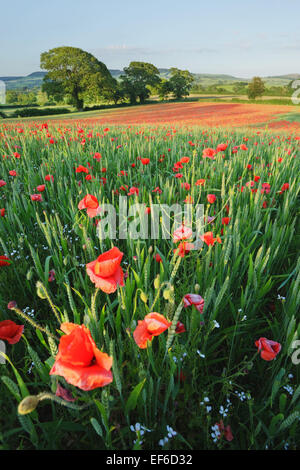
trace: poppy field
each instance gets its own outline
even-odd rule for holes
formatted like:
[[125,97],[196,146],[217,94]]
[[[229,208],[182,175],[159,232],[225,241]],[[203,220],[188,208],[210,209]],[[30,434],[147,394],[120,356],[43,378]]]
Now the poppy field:
[[[299,136],[293,133],[244,128],[201,127],[188,123],[107,124],[96,120],[13,122],[0,125],[0,341],[0,449],[119,450],[260,450],[298,449],[300,440],[299,329],[300,286],[299,235]],[[176,229],[170,216],[170,237],[100,237],[98,228],[105,213],[104,205],[111,205],[118,214],[120,196],[126,197],[128,208],[137,203],[143,204],[150,225],[154,204],[203,205],[204,223],[201,249],[194,249],[192,232],[184,223]]]
[[[152,125],[162,124],[169,125],[200,125],[206,127],[228,128],[235,127],[251,127],[260,129],[267,127],[276,131],[281,131],[291,134],[295,134],[299,136],[300,126],[294,106],[278,105],[249,104],[235,103],[219,103],[194,100],[190,102],[161,103],[149,104],[142,106],[136,106],[81,113],[75,113],[71,118],[65,114],[64,122],[72,125],[75,119],[80,120],[81,124],[93,126],[101,124],[104,126],[113,124],[116,125],[140,125],[141,123]],[[58,123],[61,121],[55,117],[51,118]],[[289,116],[293,117],[289,122]]]

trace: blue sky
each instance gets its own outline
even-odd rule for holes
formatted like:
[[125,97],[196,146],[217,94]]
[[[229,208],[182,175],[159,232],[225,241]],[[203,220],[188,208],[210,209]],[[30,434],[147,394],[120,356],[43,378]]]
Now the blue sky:
[[62,45],[78,47],[92,53],[109,67],[121,69],[133,60],[149,61],[158,67],[169,67],[173,66],[199,73],[223,73],[243,77],[278,75],[289,73],[300,73],[300,0],[216,0],[212,1],[194,0],[154,0],[150,1],[138,0],[87,0],[53,0],[45,2],[34,0],[14,0],[10,2],[1,0],[0,5],[1,28],[0,33],[0,76],[15,75],[24,75],[40,70],[40,53]]

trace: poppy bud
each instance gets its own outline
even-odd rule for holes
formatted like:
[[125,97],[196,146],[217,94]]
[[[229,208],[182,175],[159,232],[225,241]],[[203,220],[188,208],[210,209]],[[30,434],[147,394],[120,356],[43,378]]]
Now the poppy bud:
[[163,297],[167,300],[171,300],[172,296],[172,292],[170,288],[166,289],[165,289],[163,293]]
[[195,284],[194,291],[195,289],[195,293],[199,293],[200,289],[200,285],[199,284]]
[[140,295],[141,300],[146,304],[148,299],[147,295],[142,291]]
[[24,415],[32,412],[33,411],[34,411],[38,404],[39,400],[37,397],[38,396],[30,395],[26,397],[19,403],[18,408],[18,413],[22,415]]
[[160,277],[158,274],[154,281],[154,285],[155,289],[158,289],[160,286]]
[[17,305],[16,301],[10,301],[7,306],[8,309],[13,309],[17,307]]

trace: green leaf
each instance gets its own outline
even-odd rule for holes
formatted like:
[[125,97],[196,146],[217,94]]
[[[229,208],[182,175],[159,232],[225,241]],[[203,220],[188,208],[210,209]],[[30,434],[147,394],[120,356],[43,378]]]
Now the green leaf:
[[94,429],[99,436],[103,437],[103,432],[100,424],[93,416],[90,420],[91,423]]
[[146,378],[145,378],[136,386],[130,394],[125,406],[125,415],[128,415],[129,412],[136,408],[138,399],[139,396],[146,380]]

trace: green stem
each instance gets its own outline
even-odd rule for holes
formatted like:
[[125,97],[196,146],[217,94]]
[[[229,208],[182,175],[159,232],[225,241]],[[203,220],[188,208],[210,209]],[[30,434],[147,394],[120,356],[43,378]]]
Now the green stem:
[[38,329],[46,334],[46,335],[58,340],[59,338],[54,335],[38,324],[31,318],[21,311],[19,308],[15,307],[13,308],[12,308],[19,316],[23,318],[33,326],[33,327]]

